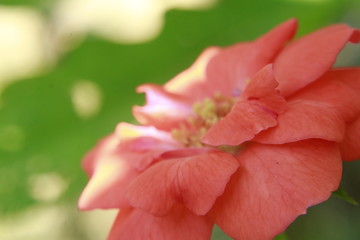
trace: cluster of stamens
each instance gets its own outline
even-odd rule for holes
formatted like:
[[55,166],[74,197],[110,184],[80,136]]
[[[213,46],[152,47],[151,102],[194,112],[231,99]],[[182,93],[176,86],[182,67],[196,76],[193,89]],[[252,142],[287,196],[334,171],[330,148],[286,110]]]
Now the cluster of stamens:
[[172,131],[172,135],[174,139],[175,139],[187,147],[201,147],[205,145],[201,141],[201,139],[210,128],[228,114],[235,102],[235,98],[225,97],[220,94],[215,94],[213,98],[207,98],[200,102],[194,103],[193,108],[194,116],[190,117],[177,128]]

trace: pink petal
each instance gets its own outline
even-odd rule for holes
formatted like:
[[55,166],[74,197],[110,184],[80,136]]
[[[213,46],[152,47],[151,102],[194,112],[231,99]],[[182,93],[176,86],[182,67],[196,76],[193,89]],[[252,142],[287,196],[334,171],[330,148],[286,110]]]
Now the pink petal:
[[125,196],[125,191],[127,187],[131,182],[139,173],[135,169],[131,168],[125,160],[113,157],[103,161],[97,168],[96,173],[92,176],[83,192],[79,200],[78,207],[81,210],[89,210],[99,208],[105,209],[114,208],[121,208],[129,206],[127,200]]
[[110,135],[110,136],[101,141],[96,148],[87,154],[83,162],[84,168],[91,178],[81,195],[78,205],[79,209],[84,210],[89,210],[97,208],[120,208],[128,206],[128,202],[125,196],[124,192],[127,186],[138,173],[132,166],[131,163],[120,155],[116,154],[116,149],[119,144],[118,138],[114,135]]
[[118,150],[118,154],[121,154],[128,159],[131,159],[131,162],[134,168],[140,171],[145,170],[149,165],[153,163],[154,159],[156,158],[165,152],[173,150],[181,147],[180,143],[174,140],[171,135],[167,132],[159,130],[151,126],[138,126],[125,123],[119,123],[116,129],[116,133],[122,141],[121,144],[122,148]]
[[226,96],[234,96],[239,95],[244,88],[247,80],[266,65],[272,62],[278,53],[283,47],[285,43],[294,37],[297,27],[297,22],[295,19],[291,19],[276,27],[265,35],[253,42],[237,44],[223,49],[221,52],[211,59],[207,67],[206,74],[208,83],[207,86],[213,93],[219,92]]
[[284,111],[286,107],[286,102],[278,93],[275,89],[277,84],[273,77],[271,65],[268,65],[258,73],[255,76],[249,83],[239,100],[225,117],[209,129],[202,139],[203,143],[214,146],[225,145],[238,145],[253,138],[257,134],[264,130],[277,125],[277,119],[278,114]]
[[192,156],[181,156],[170,159],[166,159],[154,165],[134,180],[128,191],[128,198],[131,205],[156,215],[165,215],[177,203],[182,203],[195,213],[199,215],[204,215],[209,211],[218,196],[222,194],[230,176],[234,173],[238,166],[235,158],[231,154],[211,150],[205,153]]
[[279,82],[279,86],[278,88],[283,96],[288,96],[299,90],[323,75],[327,71],[329,70],[335,61],[338,54],[348,41],[355,43],[360,42],[360,32],[346,25],[338,24],[321,29],[294,42],[287,46],[280,54],[276,60],[274,65],[276,78]]
[[175,206],[168,215],[161,217],[157,217],[138,209],[129,208],[127,209],[121,210],[113,226],[110,234],[107,240],[209,240],[211,236],[213,224],[205,217],[201,216],[197,216],[182,206]]
[[331,192],[337,189],[341,178],[342,165],[339,151],[335,143],[319,140],[307,140],[299,142],[281,145],[272,145],[252,144],[238,156],[240,167],[230,180],[223,196],[218,199],[210,213],[215,223],[231,237],[237,239],[243,239],[270,240],[277,235],[283,232],[290,223],[298,216],[305,213],[308,207],[326,200],[330,196]]
[[84,159],[83,164],[85,170],[91,179],[84,190],[79,201],[79,209],[86,210],[97,208],[120,208],[128,206],[128,202],[125,196],[125,192],[128,186],[137,175],[146,168],[159,156],[165,152],[179,147],[169,134],[158,130],[152,127],[135,126],[125,123],[120,123],[117,128],[116,133],[111,135],[100,142],[93,150],[88,153]]
[[351,161],[355,160],[360,159],[360,117],[358,117],[358,118],[347,126],[345,137],[344,141],[340,144],[340,148],[342,157],[344,161]]
[[135,117],[138,122],[144,125],[151,125],[156,127],[160,129],[167,130],[176,127],[182,121],[189,117],[192,113],[192,102],[182,96],[171,93],[165,90],[160,86],[153,85],[147,84],[149,85],[142,85],[136,90],[139,92],[146,92],[146,105],[141,107],[136,105],[133,109],[133,113]]
[[323,102],[307,101],[293,101],[289,103],[287,111],[279,115],[278,120],[278,125],[272,128],[266,130],[256,135],[253,141],[270,144],[280,144],[298,141],[311,138],[315,138],[339,142],[343,141],[345,130],[345,122],[340,114],[331,106]]
[[87,153],[82,162],[82,167],[88,176],[90,177],[94,174],[97,162],[98,162],[102,155],[105,155],[113,151],[117,148],[119,144],[119,140],[115,134],[112,134],[108,136],[101,139],[93,149]]
[[307,100],[325,103],[335,110],[346,122],[354,120],[354,118],[358,116],[360,112],[360,94],[358,93],[360,90],[360,69],[357,70],[353,69],[343,69],[341,70],[332,70],[327,73],[317,81],[309,85],[292,96],[290,100]]

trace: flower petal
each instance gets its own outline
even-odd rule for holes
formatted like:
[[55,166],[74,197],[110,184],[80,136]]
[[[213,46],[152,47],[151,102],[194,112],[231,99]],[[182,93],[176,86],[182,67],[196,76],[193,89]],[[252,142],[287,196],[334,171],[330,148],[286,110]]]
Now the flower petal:
[[351,161],[360,159],[360,117],[358,117],[358,118],[348,125],[347,127],[344,141],[340,144],[340,148],[342,157],[344,161]]
[[324,139],[324,140],[340,142],[343,140],[345,132],[345,122],[342,117],[332,106],[325,103],[313,101],[306,101],[293,101],[289,103],[287,111],[279,115],[278,120],[278,125],[272,128],[266,130],[256,135],[253,141],[270,144],[281,144],[290,142],[294,142],[306,139],[313,138]]
[[300,89],[322,76],[325,72],[329,70],[335,61],[338,54],[348,41],[355,43],[360,42],[360,31],[343,24],[337,24],[319,30],[311,34],[297,40],[288,45],[279,55],[274,64],[275,74],[276,78],[279,82],[279,86],[278,88],[283,96],[289,96]]
[[214,146],[225,145],[239,145],[244,142],[252,139],[257,134],[264,130],[277,125],[277,118],[278,114],[284,111],[286,107],[286,103],[275,88],[277,87],[277,83],[273,77],[271,65],[267,65],[250,81],[243,94],[238,101],[227,115],[208,130],[202,139],[203,143]]
[[96,148],[87,154],[83,162],[85,171],[89,174],[91,178],[81,195],[78,205],[79,209],[84,210],[89,210],[97,208],[118,208],[127,207],[128,203],[124,193],[127,186],[138,173],[132,166],[131,163],[119,155],[116,154],[116,148],[118,148],[119,142],[118,138],[113,134],[101,141]]
[[359,93],[360,89],[360,67],[355,67],[357,68],[344,68],[332,70],[329,74],[331,74],[331,78],[335,80],[340,81],[348,86],[352,89]]
[[211,59],[207,67],[206,74],[208,83],[207,87],[211,87],[213,94],[219,92],[225,96],[237,96],[242,92],[245,87],[247,80],[266,65],[272,62],[278,53],[284,46],[285,43],[292,39],[297,29],[297,22],[295,19],[291,19],[276,27],[265,35],[255,41],[247,43],[241,43],[222,49],[221,52]]
[[229,145],[234,146],[239,145],[254,138],[256,134],[257,134],[264,130],[277,125],[276,117],[272,113],[265,110],[259,106],[246,102],[237,102],[228,115],[213,126],[208,130],[201,140],[202,143],[214,146]]
[[197,59],[190,68],[182,72],[176,76],[164,85],[164,89],[169,92],[180,95],[192,100],[194,102],[202,100],[207,97],[212,97],[213,93],[207,89],[206,82],[205,71],[209,61],[217,54],[219,53],[220,49],[216,47],[210,47],[203,51]]
[[341,158],[336,144],[327,141],[317,140],[306,140],[299,142],[281,145],[272,145],[252,144],[238,156],[240,167],[230,180],[223,196],[220,197],[209,214],[217,225],[226,233],[233,238],[240,239],[270,240],[277,235],[284,231],[287,226],[299,215],[305,213],[308,207],[326,200],[338,187],[340,181],[342,168]]
[[138,174],[149,166],[153,162],[155,158],[167,151],[178,148],[178,144],[165,132],[160,131],[152,127],[137,126],[125,123],[120,123],[117,128],[116,133],[109,136],[102,140],[93,150],[88,153],[84,159],[83,164],[85,170],[91,179],[84,190],[79,201],[79,209],[86,210],[97,208],[120,208],[128,206],[128,202],[125,196],[125,192],[129,184]]
[[[360,132],[360,122],[359,111],[352,111],[353,115],[358,114],[357,118],[348,124],[346,132],[344,141],[340,145],[341,152],[343,160],[347,161],[351,161],[355,160],[360,159],[360,150],[359,146]],[[347,96],[353,101],[351,103],[347,102],[347,106],[350,107],[354,105],[357,106],[360,102],[360,94],[359,96],[360,88],[360,68],[347,68],[343,69],[338,69],[333,71],[332,74],[333,78],[345,84],[349,87],[354,90],[355,94]]]
[[181,147],[180,143],[173,139],[171,135],[167,132],[159,130],[151,126],[138,126],[125,123],[120,123],[116,128],[116,133],[121,140],[121,148],[118,149],[118,154],[122,155],[131,161],[133,167],[138,170],[141,171],[145,170],[149,165],[153,163],[154,159],[156,158],[165,152],[173,150]]
[[110,234],[107,240],[186,240],[209,240],[211,236],[213,224],[205,217],[201,216],[197,216],[182,206],[176,206],[168,215],[161,217],[157,217],[138,209],[129,208],[127,209],[121,210],[113,226]]
[[297,100],[308,100],[328,104],[332,108],[347,122],[354,120],[354,118],[358,116],[360,112],[360,94],[357,92],[360,91],[360,69],[356,70],[354,69],[343,69],[339,70],[332,70],[327,73],[317,81],[309,85],[292,96],[288,101]]
[[253,79],[251,79],[246,87],[244,92],[241,98],[247,100],[252,103],[256,104],[262,107],[268,111],[273,113],[277,115],[285,111],[286,107],[286,103],[285,99],[281,96],[276,88],[278,85],[277,81],[274,78],[273,66],[271,64],[267,65],[256,74]]
[[125,196],[125,191],[127,187],[131,182],[139,173],[128,164],[126,160],[115,157],[112,158],[108,157],[107,159],[103,159],[101,163],[97,168],[95,174],[91,178],[88,183],[81,195],[78,206],[82,210],[89,210],[97,208],[107,209],[112,208],[121,208],[129,206],[127,200]]
[[226,185],[232,174],[236,171],[238,164],[235,158],[231,155],[227,153],[212,150],[205,153],[197,155],[177,158],[167,159],[157,163],[135,179],[129,188],[127,194],[130,204],[134,207],[139,208],[156,215],[165,215],[177,203],[182,203],[195,213],[199,215],[204,215],[209,211],[218,196],[222,194]]
[[160,129],[167,130],[177,126],[180,122],[192,115],[192,103],[190,100],[183,97],[179,95],[173,94],[164,90],[161,86],[146,84],[148,85],[142,85],[136,90],[139,92],[146,92],[146,106],[135,106],[133,109],[133,114],[138,122],[144,125],[151,125],[156,127]]
[[146,93],[147,105],[140,107],[136,105],[133,109],[133,113],[135,117],[141,124],[148,125],[152,125],[158,128],[167,130],[177,126],[177,124],[192,114],[191,109],[192,103],[212,96],[217,93],[221,93],[225,96],[238,96],[245,86],[245,82],[264,66],[272,61],[287,41],[293,37],[297,27],[297,23],[295,19],[291,19],[278,26],[268,33],[254,42],[242,44],[238,44],[221,50],[218,48],[213,47],[204,51],[192,67],[180,74],[164,86],[164,88],[153,85],[144,85],[139,87],[137,91]]

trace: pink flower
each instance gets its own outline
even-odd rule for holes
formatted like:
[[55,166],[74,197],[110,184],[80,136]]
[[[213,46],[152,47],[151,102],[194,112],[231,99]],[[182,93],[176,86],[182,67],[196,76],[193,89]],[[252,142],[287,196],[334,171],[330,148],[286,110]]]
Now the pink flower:
[[91,178],[79,201],[79,209],[110,208],[121,208],[108,239],[155,239],[159,240],[178,239],[210,239],[213,225],[217,225],[232,238],[242,240],[269,240],[282,232],[298,216],[305,213],[308,207],[326,200],[338,188],[341,177],[342,160],[352,161],[360,157],[360,68],[331,69],[337,55],[348,41],[355,43],[360,42],[360,31],[341,24],[330,26],[287,44],[296,32],[297,22],[293,19],[282,24],[253,42],[241,43],[225,48],[212,47],[204,51],[192,66],[162,86],[148,84],[139,87],[137,91],[146,93],[147,105],[134,107],[134,114],[140,126],[120,123],[114,133],[101,141],[85,158],[83,164],[85,170]]

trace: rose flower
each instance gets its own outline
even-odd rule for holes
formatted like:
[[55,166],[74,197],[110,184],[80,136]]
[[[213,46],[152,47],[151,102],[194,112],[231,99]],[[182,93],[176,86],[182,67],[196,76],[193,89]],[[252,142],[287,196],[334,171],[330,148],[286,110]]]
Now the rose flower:
[[232,238],[240,240],[270,240],[281,232],[309,207],[324,201],[339,187],[342,170],[342,160],[349,161],[360,158],[360,68],[332,69],[338,54],[347,42],[356,43],[360,41],[360,32],[346,25],[340,24],[330,26],[291,42],[297,27],[297,21],[291,18],[255,41],[236,44],[227,48],[212,47],[205,50],[192,66],[162,86],[151,84],[141,85],[137,90],[146,94],[146,106],[134,106],[133,113],[140,125],[119,123],[114,133],[100,141],[96,147],[88,153],[83,162],[83,166],[90,179],[79,201],[79,208],[83,210],[116,208],[120,210],[108,239],[141,240],[193,240],[210,239],[213,226],[217,225]]

